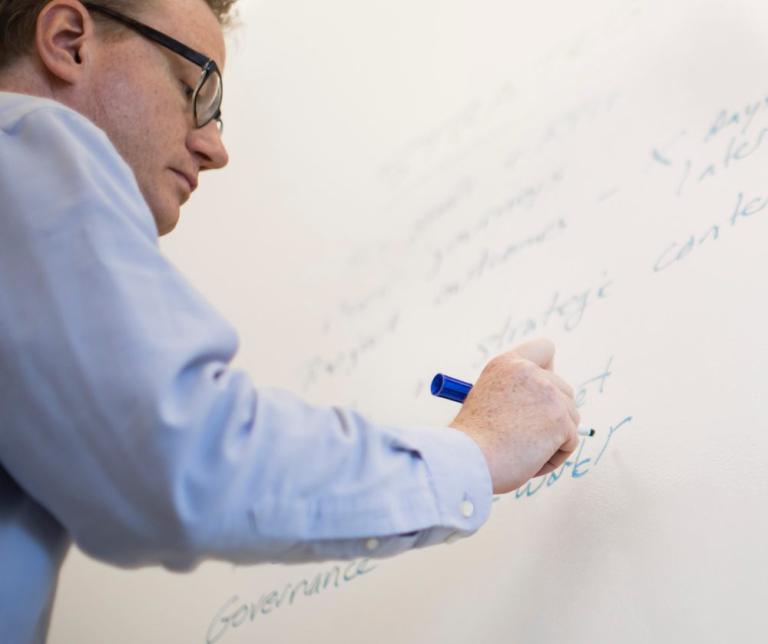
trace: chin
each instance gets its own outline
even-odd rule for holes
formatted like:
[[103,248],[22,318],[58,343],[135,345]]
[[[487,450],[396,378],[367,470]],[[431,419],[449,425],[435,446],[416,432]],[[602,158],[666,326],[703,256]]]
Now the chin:
[[159,237],[166,235],[174,230],[180,218],[180,206],[177,204],[170,204],[166,203],[159,207],[151,207]]
[[157,190],[148,190],[141,190],[145,197],[146,203],[154,219],[157,231],[159,236],[166,235],[175,229],[180,217],[180,205],[177,199],[172,195],[163,194]]
[[163,236],[168,234],[175,229],[179,219],[178,215],[173,218],[165,218],[161,220],[156,219],[156,224],[158,231],[159,236]]

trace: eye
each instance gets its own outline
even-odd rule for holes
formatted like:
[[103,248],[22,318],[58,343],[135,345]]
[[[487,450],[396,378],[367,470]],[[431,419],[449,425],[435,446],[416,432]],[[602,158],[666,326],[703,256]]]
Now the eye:
[[182,89],[182,91],[187,99],[191,100],[194,94],[194,89],[187,84],[187,83],[180,79],[179,81]]

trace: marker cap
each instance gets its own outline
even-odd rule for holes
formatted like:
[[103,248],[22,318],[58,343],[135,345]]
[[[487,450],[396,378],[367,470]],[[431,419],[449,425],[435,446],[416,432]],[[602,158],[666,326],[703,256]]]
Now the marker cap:
[[434,376],[431,385],[431,393],[436,396],[442,397],[462,404],[472,387],[472,384],[439,373]]

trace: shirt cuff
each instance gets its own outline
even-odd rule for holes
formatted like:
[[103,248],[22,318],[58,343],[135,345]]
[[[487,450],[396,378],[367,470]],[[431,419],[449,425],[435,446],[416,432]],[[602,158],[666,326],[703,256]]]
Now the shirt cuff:
[[446,427],[428,427],[405,430],[390,429],[398,447],[418,453],[425,464],[440,520],[435,527],[448,529],[447,533],[460,532],[471,533],[477,530],[489,517],[492,504],[492,482],[485,458],[477,443],[461,431]]
[[410,550],[443,544],[452,544],[475,533],[489,517],[493,501],[492,482],[485,458],[477,444],[463,432],[450,428],[417,428],[413,429],[389,429],[388,433],[395,439],[395,447],[419,454],[428,471],[427,479],[431,485],[439,518],[435,525],[408,533],[393,535],[373,533],[366,538],[332,541],[320,541],[308,544],[299,544],[294,556],[299,560],[314,559],[350,559],[362,557],[377,559],[391,557]]
[[373,538],[395,538],[403,543],[412,541],[414,547],[442,542],[446,536],[457,532],[469,534],[477,530],[488,518],[492,502],[492,486],[489,472],[482,452],[472,439],[455,429],[430,427],[412,428],[378,427],[376,431],[391,454],[409,455],[410,465],[401,469],[401,479],[378,482],[386,487],[375,492],[367,491],[309,498],[263,497],[251,511],[252,528],[262,536],[296,542],[323,542],[331,550],[339,549],[343,542],[355,549],[354,540]]

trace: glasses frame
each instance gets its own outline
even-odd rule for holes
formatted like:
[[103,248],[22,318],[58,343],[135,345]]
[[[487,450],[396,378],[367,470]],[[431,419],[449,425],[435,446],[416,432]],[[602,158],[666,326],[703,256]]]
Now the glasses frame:
[[[201,76],[194,90],[192,98],[196,128],[202,128],[212,121],[216,121],[219,132],[223,132],[223,122],[221,116],[221,103],[223,99],[223,81],[221,73],[215,61],[201,53],[196,51],[177,40],[157,30],[134,19],[109,8],[90,2],[81,2],[88,10],[104,15],[120,23],[150,40],[170,50],[202,68]],[[211,74],[217,74],[219,78],[220,97],[216,112],[203,123],[199,123],[197,104],[199,92]]]

